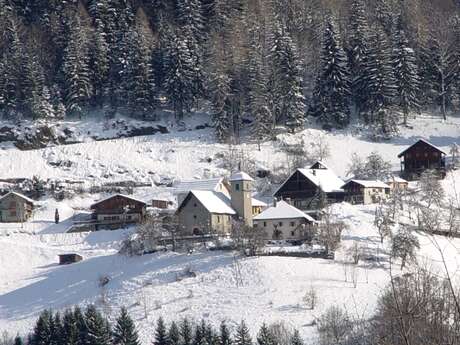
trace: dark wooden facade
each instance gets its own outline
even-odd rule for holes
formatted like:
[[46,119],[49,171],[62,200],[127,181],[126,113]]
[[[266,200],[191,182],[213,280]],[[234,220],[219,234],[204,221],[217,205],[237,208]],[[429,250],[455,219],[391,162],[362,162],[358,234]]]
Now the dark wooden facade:
[[81,255],[73,253],[68,253],[70,254],[60,254],[59,257],[59,264],[62,265],[75,263],[83,260],[83,258]]
[[102,228],[116,229],[126,224],[139,223],[145,218],[147,204],[143,202],[124,195],[118,194],[98,202],[92,205],[91,208],[93,211],[93,217],[96,223],[96,229],[98,230]]
[[430,170],[437,171],[440,177],[444,178],[446,173],[445,168],[445,159],[446,153],[425,140],[420,140],[399,154],[398,156],[401,160],[401,177],[411,180],[418,178],[423,171]]
[[[287,201],[294,206],[302,210],[313,209],[317,207],[322,197],[321,193],[322,193],[321,189],[303,174],[299,171],[297,171],[275,192],[274,197],[279,200],[283,200]],[[331,192],[329,193],[324,193],[328,201],[332,203],[343,201],[344,197],[344,192]]]

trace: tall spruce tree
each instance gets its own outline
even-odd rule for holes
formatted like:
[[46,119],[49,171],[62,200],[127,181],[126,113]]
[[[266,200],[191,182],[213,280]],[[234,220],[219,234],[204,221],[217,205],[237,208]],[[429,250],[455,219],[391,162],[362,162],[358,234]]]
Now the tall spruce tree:
[[169,344],[168,333],[166,327],[166,326],[162,317],[160,317],[157,321],[155,332],[155,335],[153,344],[156,345],[167,345]]
[[69,42],[64,52],[63,65],[63,71],[65,88],[65,103],[68,113],[77,115],[81,117],[84,109],[92,93],[92,89],[89,66],[89,55],[86,37],[78,15],[73,18]]
[[301,337],[300,338],[300,334],[298,330],[299,329],[295,329],[291,337],[290,341],[290,345],[303,345],[304,343]]
[[172,321],[174,322],[171,322],[168,332],[168,336],[169,345],[180,345],[180,340],[181,340],[180,336],[180,332],[179,327],[178,327],[176,322]]
[[79,331],[76,318],[72,310],[69,309],[64,312],[62,322],[62,345],[77,345],[79,340]]
[[264,322],[261,327],[258,333],[257,338],[257,345],[274,345],[277,343],[276,342],[272,333],[269,329],[267,325]]
[[192,343],[193,337],[193,333],[192,326],[190,322],[187,318],[184,318],[180,324],[180,328],[181,340],[182,340],[181,345],[191,345]]
[[278,21],[274,23],[271,41],[271,56],[273,65],[272,78],[273,87],[272,88],[274,102],[272,111],[277,122],[283,120],[286,126],[293,132],[303,126],[305,114],[305,98],[303,94],[301,71],[297,51],[295,46],[285,26],[286,25]]
[[325,22],[321,55],[321,69],[317,79],[312,102],[312,114],[318,118],[326,128],[338,127],[342,128],[348,125],[350,120],[350,113],[348,99],[351,93],[350,91],[349,72],[346,56],[341,46],[340,39],[337,32],[332,18],[328,16]]
[[53,317],[51,310],[44,310],[40,315],[35,325],[32,336],[32,341],[33,345],[47,345],[51,344],[52,336],[51,325]]
[[249,330],[246,324],[243,319],[238,326],[235,333],[234,340],[234,345],[252,345],[252,341]]
[[[107,322],[96,308],[94,305],[90,305],[85,309],[84,320],[85,324],[84,333],[85,345],[111,345],[111,331],[109,326]],[[117,345],[125,345],[127,344],[121,343],[114,343]]]
[[220,325],[219,344],[220,345],[232,345],[232,340],[231,333],[225,321],[223,321]]
[[420,83],[419,82],[419,75],[416,56],[414,50],[410,47],[400,18],[393,37],[393,60],[394,72],[397,90],[396,95],[396,102],[403,112],[404,118],[404,125],[407,125],[407,120],[408,116],[411,111],[417,111],[419,108],[419,99],[418,101]]
[[140,340],[139,342],[137,331],[135,327],[134,323],[130,316],[129,316],[126,308],[122,307],[119,315],[116,322],[113,332],[113,344],[118,345],[140,345]]

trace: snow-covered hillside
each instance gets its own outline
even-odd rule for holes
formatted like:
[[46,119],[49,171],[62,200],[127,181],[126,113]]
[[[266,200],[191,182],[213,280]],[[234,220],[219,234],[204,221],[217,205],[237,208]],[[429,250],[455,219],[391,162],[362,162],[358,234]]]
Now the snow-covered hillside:
[[[317,328],[311,324],[328,306],[335,304],[345,306],[350,313],[371,315],[380,292],[389,280],[386,244],[381,245],[373,224],[375,206],[336,205],[335,214],[347,223],[348,229],[342,234],[342,245],[334,260],[270,257],[242,258],[231,252],[216,252],[201,250],[194,253],[162,253],[130,258],[116,254],[121,242],[132,230],[71,234],[64,233],[71,224],[71,216],[87,207],[102,195],[82,194],[70,200],[55,201],[47,197],[39,201],[40,207],[27,224],[0,224],[0,331],[27,333],[38,313],[44,308],[62,309],[76,304],[97,303],[109,317],[114,317],[123,304],[129,308],[147,345],[152,336],[154,323],[160,315],[169,320],[181,317],[205,318],[217,325],[223,319],[236,322],[243,318],[251,325],[259,325],[263,322],[283,321],[299,329],[308,343],[313,343]],[[230,172],[222,168],[218,153],[228,151],[228,145],[216,144],[209,128],[150,136],[59,146],[30,151],[21,151],[11,148],[0,151],[0,178],[33,177],[80,180],[90,183],[130,180],[150,182],[151,186],[134,190],[139,198],[172,198],[170,187],[154,185],[162,179],[188,179],[196,177],[226,175]],[[451,143],[460,141],[460,119],[454,118],[444,122],[426,117],[418,120],[413,129],[405,128],[401,136],[386,142],[373,142],[356,129],[330,134],[318,129],[309,129],[295,136],[304,136],[306,141],[321,135],[326,137],[331,149],[331,156],[325,161],[337,174],[344,176],[352,154],[366,155],[375,150],[399,169],[397,154],[421,136],[447,151]],[[239,145],[262,166],[270,168],[284,163],[285,158],[278,148],[279,142],[295,140],[287,134],[280,134],[277,142],[263,143],[260,152],[254,142]],[[449,240],[439,237],[439,243],[447,259],[450,271],[455,273],[460,263],[460,240]],[[356,242],[381,261],[362,261],[356,270],[343,264],[348,251]],[[429,237],[420,235],[421,247],[418,257],[436,270],[441,269],[440,258]],[[57,266],[57,254],[78,251],[85,259],[81,263],[67,266]],[[319,293],[319,303],[313,312],[304,308],[302,298],[312,285]],[[460,185],[460,174],[457,170],[443,181],[446,191],[454,195],[453,182]],[[180,279],[188,268],[197,273],[195,277]],[[61,224],[54,224],[54,211],[60,209]],[[110,282],[103,288],[99,286],[100,277],[110,277]],[[69,161],[64,165],[49,164],[57,161]],[[358,278],[356,288],[351,280],[353,275]]]

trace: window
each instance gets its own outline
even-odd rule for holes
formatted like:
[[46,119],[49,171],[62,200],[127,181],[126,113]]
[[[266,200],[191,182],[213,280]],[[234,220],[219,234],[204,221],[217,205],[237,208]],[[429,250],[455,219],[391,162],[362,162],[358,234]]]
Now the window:
[[197,216],[195,215],[192,216],[194,217],[192,218],[197,219]]
[[290,222],[290,226],[293,227],[295,226],[295,222],[291,221],[293,222]]
[[235,185],[235,190],[238,191],[240,190],[239,185],[237,182]]
[[194,207],[197,207],[197,203],[194,203]]
[[291,236],[295,236],[295,231],[291,231]]
[[264,221],[263,224],[264,228],[265,227],[267,226],[267,222]]
[[283,222],[279,222],[279,226],[282,227],[283,226]]
[[220,216],[217,216],[217,222],[220,223]]

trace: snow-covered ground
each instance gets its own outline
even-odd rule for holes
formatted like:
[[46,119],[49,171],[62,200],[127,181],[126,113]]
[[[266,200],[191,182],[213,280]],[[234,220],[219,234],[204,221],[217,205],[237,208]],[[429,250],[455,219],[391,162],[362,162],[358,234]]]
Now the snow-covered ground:
[[[313,343],[317,329],[310,324],[331,304],[343,305],[350,313],[371,315],[382,288],[388,283],[389,276],[385,242],[382,246],[373,224],[375,206],[335,205],[335,213],[349,226],[342,236],[342,245],[334,260],[276,257],[242,258],[231,252],[198,251],[194,253],[162,253],[130,258],[116,254],[122,239],[129,234],[129,230],[71,234],[64,233],[72,223],[71,217],[102,196],[83,194],[72,199],[58,202],[48,198],[41,200],[32,220],[25,224],[0,224],[0,329],[15,334],[29,331],[35,318],[43,308],[62,309],[76,304],[97,303],[109,317],[114,317],[122,305],[128,306],[147,345],[153,334],[152,327],[159,316],[169,320],[181,317],[205,318],[216,325],[223,319],[234,322],[244,319],[254,328],[264,322],[282,321],[298,328],[308,343]],[[228,145],[216,144],[209,129],[204,129],[149,136],[60,146],[31,151],[21,151],[11,148],[0,151],[0,178],[33,177],[80,180],[91,183],[127,180],[151,182],[152,186],[135,190],[135,196],[143,198],[171,198],[170,188],[153,184],[164,178],[190,179],[196,177],[225,175],[230,173],[222,168],[216,155],[228,150]],[[444,122],[426,117],[418,120],[412,129],[406,128],[400,136],[390,141],[376,142],[369,140],[355,128],[331,134],[317,129],[309,129],[301,133],[307,142],[322,134],[326,137],[331,149],[331,156],[325,161],[337,174],[344,176],[353,153],[364,156],[376,150],[399,169],[397,154],[421,136],[447,151],[452,142],[460,142],[460,119],[454,118]],[[278,143],[266,142],[258,152],[256,143],[238,145],[261,165],[269,168],[284,163],[284,155],[278,151]],[[435,270],[442,270],[440,256],[433,243],[433,238],[419,234],[421,245],[418,257]],[[452,273],[456,272],[460,262],[460,239],[455,240],[436,237]],[[381,261],[362,261],[356,269],[344,264],[349,250],[356,243],[371,255],[379,257]],[[85,261],[67,266],[57,266],[58,253],[76,252],[83,255]],[[319,294],[318,307],[311,311],[304,308],[302,298],[312,285]],[[449,195],[458,194],[452,186],[460,184],[460,172],[456,171],[442,182]],[[182,273],[190,266],[197,276],[182,279]],[[54,225],[54,212],[58,207],[62,223]],[[111,280],[103,289],[99,285],[99,281],[105,275]],[[70,161],[68,166],[55,167],[49,162]],[[280,140],[291,141],[291,137],[282,133]],[[352,281],[354,274],[358,279],[355,287]]]

